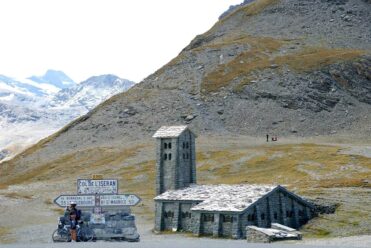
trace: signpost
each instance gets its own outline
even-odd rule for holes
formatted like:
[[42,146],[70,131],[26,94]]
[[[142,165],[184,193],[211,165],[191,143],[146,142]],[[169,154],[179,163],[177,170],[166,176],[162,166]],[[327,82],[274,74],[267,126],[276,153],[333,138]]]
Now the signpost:
[[101,177],[95,176],[99,179],[77,179],[77,195],[61,195],[57,197],[53,202],[60,207],[65,207],[69,206],[72,201],[76,203],[78,207],[83,208],[90,208],[94,211],[101,212],[103,208],[115,208],[125,206],[134,206],[138,204],[141,200],[137,195],[133,194],[118,194],[118,180],[114,179],[104,179]]
[[[99,175],[95,175],[90,179],[77,179],[77,194],[73,195],[59,195],[53,202],[60,207],[65,208],[69,206],[71,202],[75,202],[78,209],[82,210],[82,217],[87,218],[88,228],[92,229],[95,235],[96,239],[116,238],[134,241],[139,241],[139,235],[136,230],[135,223],[135,218],[128,218],[129,216],[133,217],[130,213],[130,206],[136,206],[141,200],[136,194],[118,194],[118,180],[114,179],[103,179],[103,176]],[[107,215],[115,217],[113,218],[109,217],[106,221]],[[56,231],[55,233],[60,233]]]
[[93,194],[117,194],[118,192],[118,180],[114,179],[101,179],[97,180],[93,179],[78,179],[77,182],[77,194],[82,194],[86,195]]

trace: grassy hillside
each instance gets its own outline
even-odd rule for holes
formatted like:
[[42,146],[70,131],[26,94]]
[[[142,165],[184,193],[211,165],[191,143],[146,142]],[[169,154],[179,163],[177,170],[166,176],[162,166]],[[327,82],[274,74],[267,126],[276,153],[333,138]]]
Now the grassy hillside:
[[[371,220],[371,207],[366,202],[371,200],[370,193],[371,188],[368,179],[371,174],[371,167],[370,158],[358,155],[343,154],[343,148],[338,146],[320,145],[311,143],[289,144],[264,144],[253,146],[245,142],[243,138],[236,138],[227,142],[228,138],[209,138],[203,137],[198,143],[197,163],[198,169],[198,184],[211,184],[226,183],[230,184],[247,183],[280,184],[304,196],[321,197],[340,204],[339,208],[335,215],[325,215],[313,220],[302,230],[309,236],[336,236],[358,234],[365,234],[371,230],[368,224]],[[13,185],[31,185],[38,181],[50,186],[49,193],[40,195],[44,199],[45,207],[51,211],[57,210],[51,203],[52,197],[62,193],[56,189],[55,185],[66,185],[65,189],[74,192],[76,178],[89,178],[91,174],[102,174],[108,178],[118,178],[120,182],[120,191],[138,194],[143,200],[140,206],[133,208],[135,212],[147,222],[151,222],[153,218],[153,206],[155,171],[155,162],[154,145],[151,141],[140,145],[118,149],[110,147],[94,150],[88,150],[80,151],[39,166],[25,173],[19,172],[2,184]],[[24,201],[32,200],[33,195],[32,191],[13,193],[9,191],[5,197],[21,197]],[[223,140],[223,145],[216,145]]]

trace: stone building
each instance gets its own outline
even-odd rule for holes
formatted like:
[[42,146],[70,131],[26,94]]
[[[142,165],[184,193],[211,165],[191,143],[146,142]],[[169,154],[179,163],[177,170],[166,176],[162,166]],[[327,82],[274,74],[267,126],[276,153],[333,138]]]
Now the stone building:
[[313,206],[302,198],[279,185],[196,185],[195,151],[195,135],[185,126],[172,126],[170,127],[162,127],[153,135],[157,140],[156,188],[155,207],[155,231],[162,231],[166,230],[191,232],[196,235],[211,235],[215,237],[228,237],[237,239],[246,237],[246,227],[252,225],[260,227],[270,227],[272,223],[278,223],[295,228],[298,228],[314,216]]
[[196,183],[195,146],[195,134],[188,129],[187,126],[163,126],[152,136],[157,139],[156,152],[157,159],[156,164],[156,196],[169,190],[174,190],[183,188]]

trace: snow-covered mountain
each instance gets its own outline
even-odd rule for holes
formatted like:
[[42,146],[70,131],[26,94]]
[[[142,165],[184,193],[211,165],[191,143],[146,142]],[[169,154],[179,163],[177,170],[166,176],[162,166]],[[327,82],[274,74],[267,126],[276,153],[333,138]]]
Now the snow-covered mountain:
[[38,77],[34,76],[27,79],[16,79],[0,75],[0,161],[5,158],[9,158],[30,145],[58,130],[72,120],[84,114],[106,99],[116,94],[127,90],[134,85],[134,82],[111,75],[94,76],[78,84],[61,71],[48,70],[44,76]]
[[99,76],[94,76],[72,87],[64,89],[58,92],[54,97],[50,103],[51,107],[62,108],[68,108],[83,107],[89,110],[96,106],[96,104],[103,101],[109,96],[111,96],[113,92],[117,93],[128,90],[134,83],[130,81],[120,78],[114,75],[103,75]]
[[63,89],[68,88],[76,84],[72,79],[67,76],[64,72],[60,71],[53,70],[49,70],[42,76],[32,76],[27,79],[29,79],[35,82],[42,84],[49,84],[54,86],[60,89]]

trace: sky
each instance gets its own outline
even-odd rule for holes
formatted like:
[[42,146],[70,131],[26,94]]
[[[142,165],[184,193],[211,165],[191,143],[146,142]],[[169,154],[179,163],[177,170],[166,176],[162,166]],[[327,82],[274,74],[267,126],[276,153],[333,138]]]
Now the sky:
[[80,82],[93,75],[110,74],[138,82],[158,69],[180,53],[183,48],[198,34],[204,33],[216,22],[218,18],[229,6],[242,2],[242,0],[0,0],[0,74],[17,78],[24,78],[34,75],[43,75],[47,69],[62,70],[74,80]]

